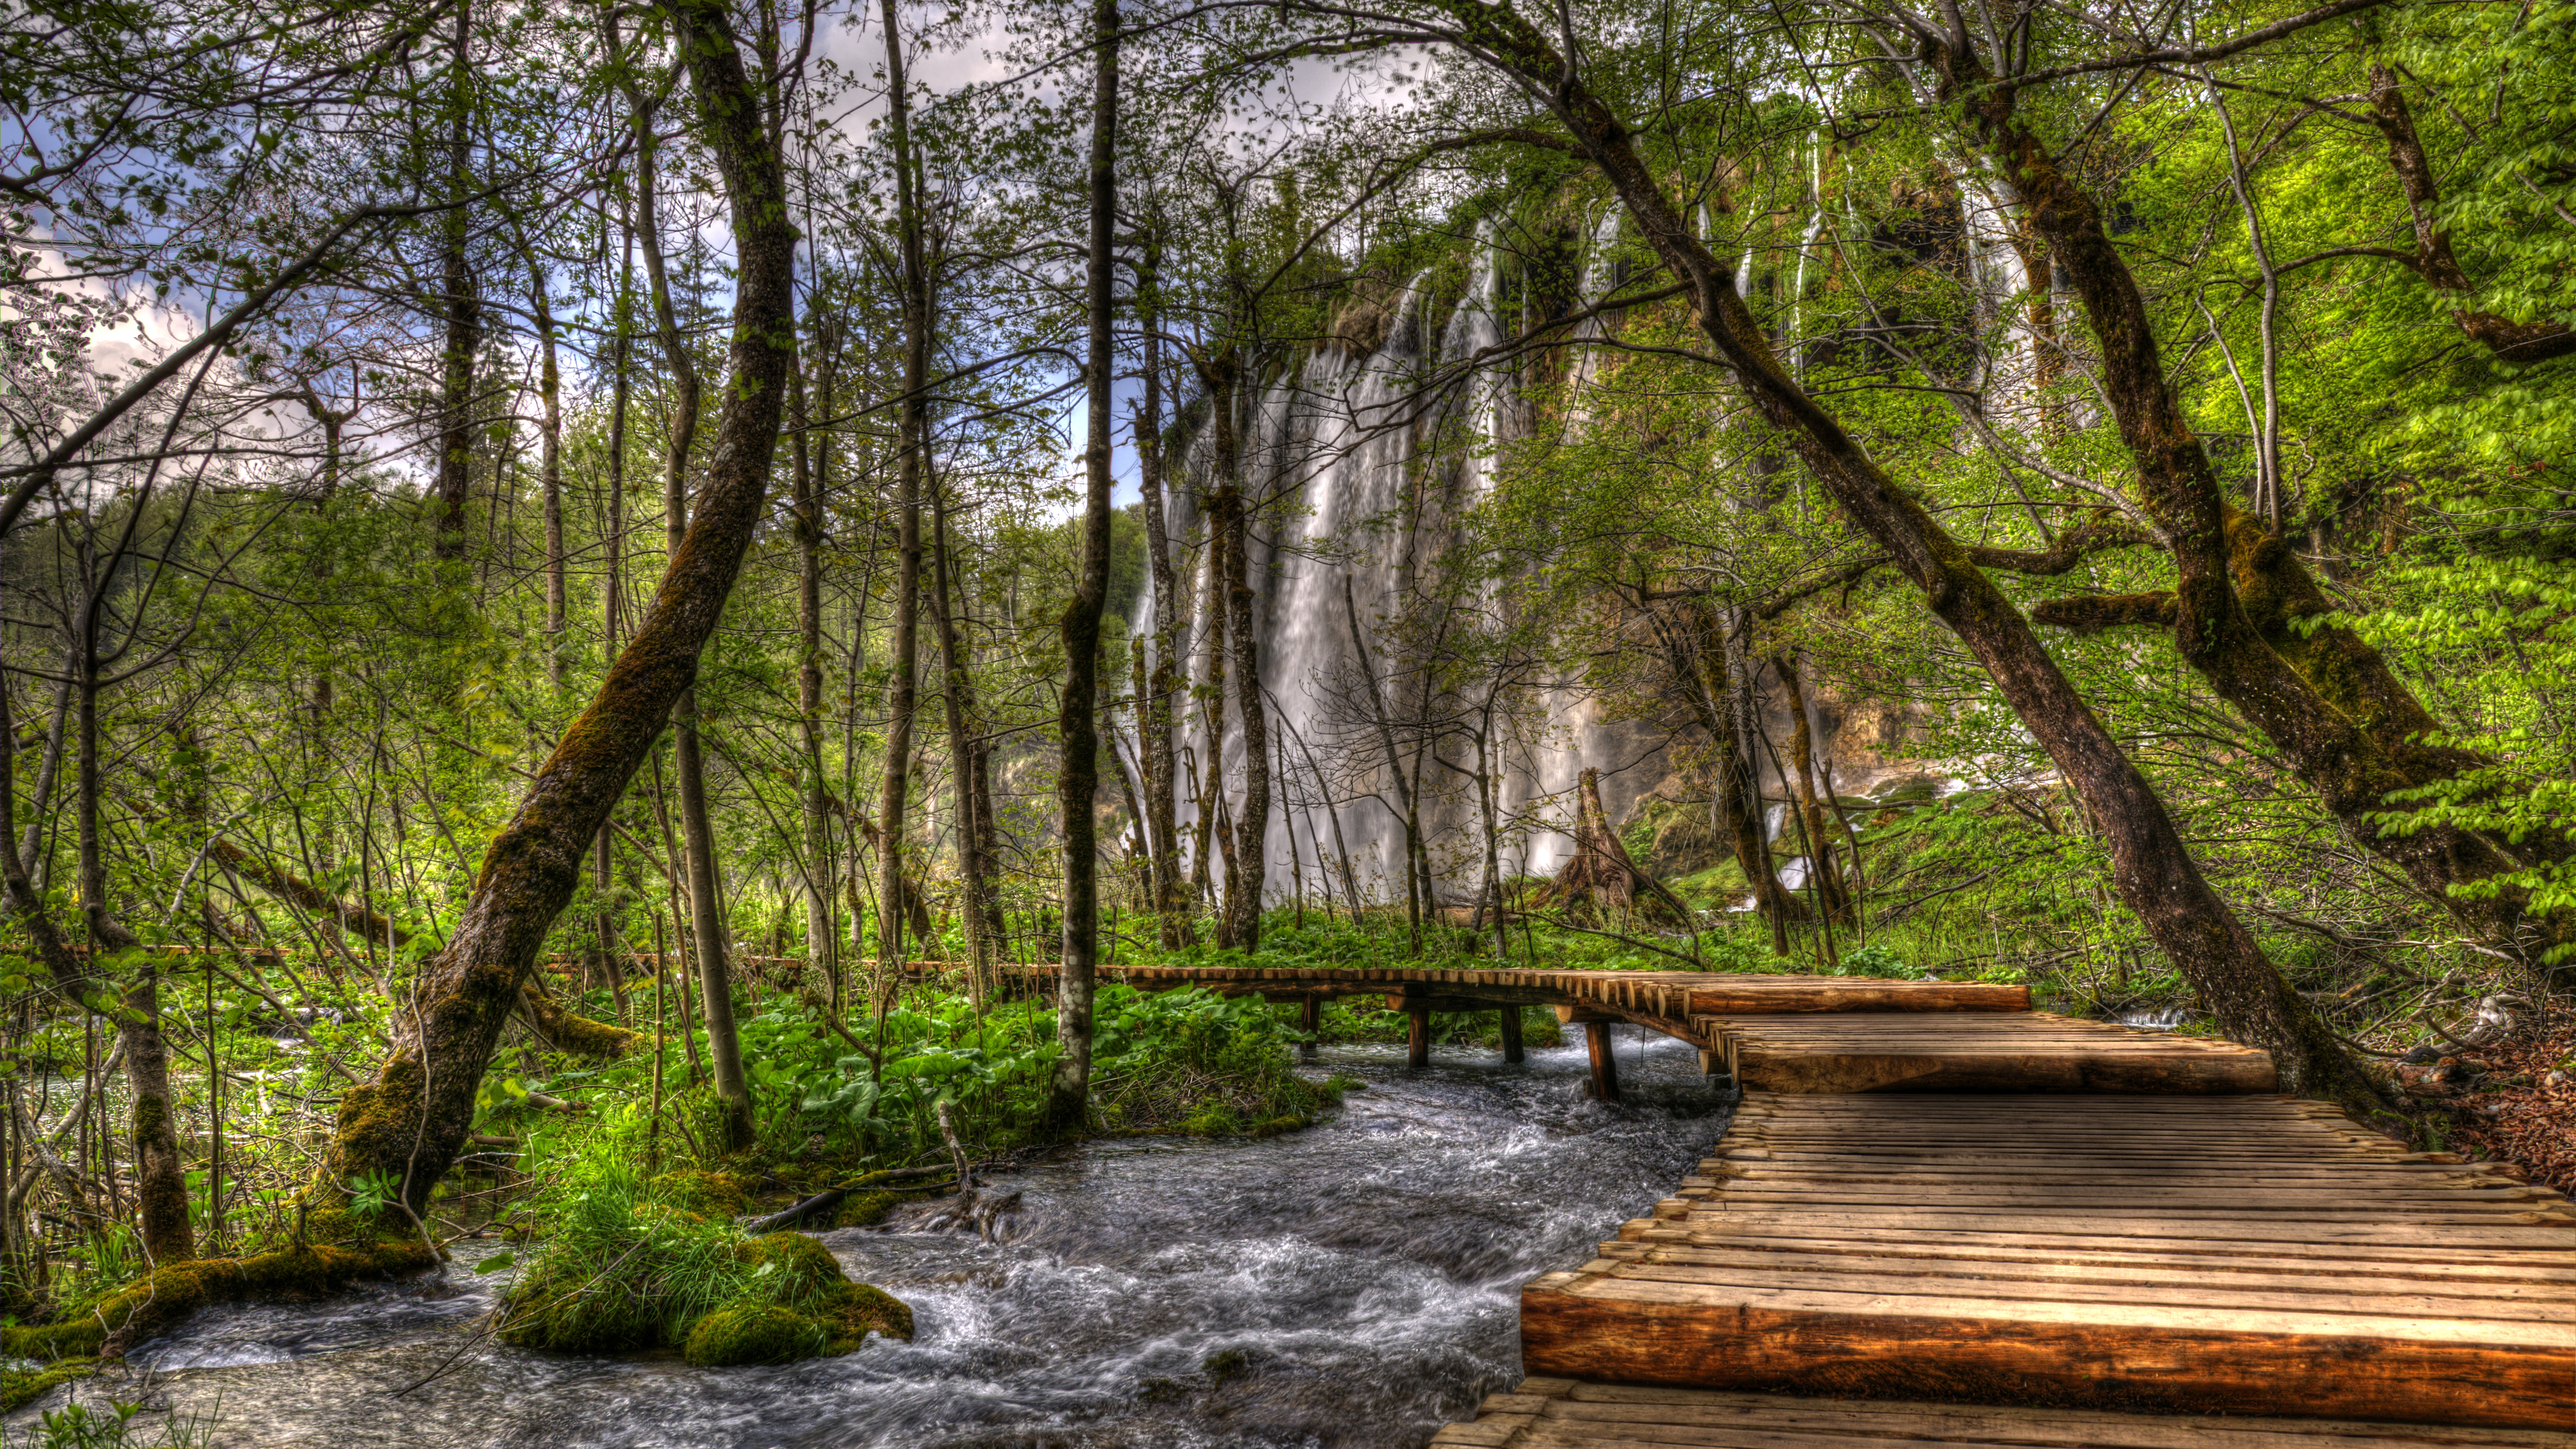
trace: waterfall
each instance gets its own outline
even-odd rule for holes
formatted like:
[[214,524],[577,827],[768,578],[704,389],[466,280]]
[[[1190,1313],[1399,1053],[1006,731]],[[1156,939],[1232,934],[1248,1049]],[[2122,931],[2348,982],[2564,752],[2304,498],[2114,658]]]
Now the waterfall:
[[[1267,890],[1282,897],[1296,872],[1312,895],[1339,878],[1334,816],[1364,899],[1402,899],[1403,824],[1351,640],[1353,606],[1390,709],[1400,686],[1376,629],[1401,604],[1408,579],[1436,562],[1463,511],[1489,490],[1495,450],[1521,434],[1521,408],[1510,375],[1500,363],[1474,368],[1421,417],[1421,386],[1501,342],[1503,254],[1491,223],[1479,227],[1468,289],[1435,332],[1426,272],[1412,278],[1394,301],[1384,336],[1365,359],[1328,345],[1293,365],[1262,389],[1245,388],[1237,424],[1246,492],[1261,501],[1247,555],[1264,691],[1271,703],[1272,814],[1265,853]],[[1498,803],[1510,814],[1570,823],[1572,792],[1596,734],[1589,703],[1569,688],[1546,700],[1550,735],[1530,758],[1507,760]],[[1213,482],[1205,428],[1183,452],[1169,503],[1172,537],[1185,538],[1197,522],[1191,496]],[[1179,613],[1187,622],[1177,661],[1192,684],[1205,685],[1207,559],[1201,554]],[[1581,288],[1587,306],[1609,293],[1621,213],[1612,206],[1594,227]],[[1553,870],[1571,838],[1541,827],[1507,848],[1506,869]],[[1230,801],[1240,789],[1243,735],[1232,683],[1224,695],[1224,772]],[[1195,701],[1182,707],[1182,763],[1206,779],[1206,724]],[[1448,473],[1429,474],[1423,446],[1434,432],[1465,441],[1464,456],[1436,459]],[[1471,827],[1475,810],[1470,801],[1425,816],[1425,829]],[[1198,814],[1191,785],[1182,781],[1176,810],[1186,840]],[[1151,583],[1134,630],[1150,650]],[[1593,367],[1588,348],[1573,363],[1578,391]],[[1425,786],[1447,785],[1435,765],[1424,770]],[[1598,322],[1586,322],[1578,336],[1602,336]]]

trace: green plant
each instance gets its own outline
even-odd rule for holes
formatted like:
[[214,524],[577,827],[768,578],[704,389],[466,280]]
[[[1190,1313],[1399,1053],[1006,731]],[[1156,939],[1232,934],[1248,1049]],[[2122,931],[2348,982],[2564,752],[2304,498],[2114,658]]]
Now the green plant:
[[37,1423],[21,1433],[0,1429],[0,1445],[22,1449],[193,1449],[214,1444],[215,1416],[167,1414],[157,1421],[142,1419],[142,1403],[110,1401],[103,1410],[76,1402],[41,1414]]
[[358,1217],[374,1219],[395,1203],[400,1184],[391,1172],[380,1170],[360,1174],[349,1183],[350,1203],[349,1210]]

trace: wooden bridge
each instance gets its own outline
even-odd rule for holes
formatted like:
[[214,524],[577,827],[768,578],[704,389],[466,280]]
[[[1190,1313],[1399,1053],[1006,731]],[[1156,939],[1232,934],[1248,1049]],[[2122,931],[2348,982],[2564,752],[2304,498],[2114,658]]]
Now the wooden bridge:
[[[1505,1060],[1521,1060],[1518,1007],[1541,1004],[1590,1029],[1595,1095],[1616,1099],[1617,1086],[1604,1027],[1624,1021],[1689,1042],[1701,1050],[1706,1071],[1732,1076],[1748,1090],[1789,1092],[1962,1091],[2095,1091],[2197,1094],[2274,1092],[2277,1079],[2267,1055],[2231,1045],[2033,1012],[2026,986],[1845,977],[1638,971],[1405,969],[1396,967],[1277,969],[1176,966],[1102,966],[1100,976],[1148,990],[1196,987],[1305,1005],[1310,1030],[1324,1001],[1353,996],[1378,997],[1411,1017],[1411,1061],[1427,1065],[1431,1013],[1499,1011]],[[1051,990],[1057,966],[1010,967],[1036,990]],[[943,969],[934,963],[907,968],[918,976]]]
[[1432,1442],[1499,1449],[1933,1449],[1937,1446],[2059,1446],[2074,1449],[2411,1449],[2431,1445],[2576,1449],[2576,1211],[2507,1167],[2406,1150],[2323,1105],[2282,1096],[2268,1055],[2228,1044],[2036,1013],[2022,987],[1818,977],[1634,972],[1109,967],[1102,974],[1150,990],[1192,985],[1292,1002],[1373,995],[1412,1015],[1413,1061],[1427,1062],[1429,1012],[1504,1010],[1506,1056],[1517,1057],[1517,1007],[1541,1003],[1590,1028],[1595,1093],[1617,1096],[1604,1026],[1624,1020],[1691,1042],[1746,1094],[1715,1155],[1587,1263],[1532,1280],[1522,1297],[1523,1383]]

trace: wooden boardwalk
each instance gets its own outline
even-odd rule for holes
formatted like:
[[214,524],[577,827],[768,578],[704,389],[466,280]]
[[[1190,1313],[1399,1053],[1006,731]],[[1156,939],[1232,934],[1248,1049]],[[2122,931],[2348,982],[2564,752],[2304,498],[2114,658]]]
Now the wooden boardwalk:
[[1823,1400],[1783,1396],[1597,1384],[1556,1377],[1533,1377],[1512,1393],[1488,1396],[1475,1422],[1444,1427],[1431,1442],[1444,1449],[1640,1449],[1644,1446],[1719,1446],[1723,1449],[1937,1449],[1941,1446],[2034,1446],[2038,1449],[2431,1449],[2569,1449],[2576,1436],[2555,1432],[2320,1419],[2165,1416],[1894,1401]]
[[2574,1216],[2556,1193],[2401,1148],[2316,1105],[2282,1097],[1950,1096],[1752,1096],[1714,1159],[1590,1264],[1531,1282],[1523,1294],[1523,1365],[1530,1372],[1619,1382],[1925,1397],[2002,1393],[2047,1402],[2545,1427],[2566,1424],[2576,1352]]
[[[2444,1154],[2412,1154],[2321,1105],[2281,1096],[2267,1055],[2224,1043],[2033,1012],[2022,987],[1830,977],[1582,971],[1107,967],[1103,975],[1151,990],[1190,986],[1303,1003],[1370,994],[1414,1016],[1414,1061],[1427,1063],[1430,1012],[1504,1009],[1509,1057],[1520,1007],[1540,1003],[1592,1028],[1596,1093],[1617,1095],[1604,1027],[1623,1020],[1691,1042],[1748,1094],[1714,1157],[1588,1263],[1533,1280],[1522,1298],[1524,1387],[1439,1435],[1441,1445],[1858,1449],[1878,1445],[2080,1446],[2137,1449],[2505,1445],[2576,1449],[2576,1214],[2558,1194]],[[1053,968],[1011,968],[1044,990]]]
[[2035,1013],[2011,997],[1913,995],[1921,984],[1617,973],[1463,973],[1488,980],[1412,986],[1414,999],[1522,984],[1565,993],[1569,1020],[1633,1020],[1695,1041],[1748,1092],[1714,1157],[1588,1263],[1528,1283],[1522,1303],[1524,1386],[1434,1441],[1445,1445],[1853,1449],[1881,1445],[2046,1445],[2133,1449],[2508,1445],[2576,1449],[2576,1215],[2561,1196],[2493,1166],[2407,1151],[2323,1105],[2280,1096],[2269,1057],[2227,1044]]

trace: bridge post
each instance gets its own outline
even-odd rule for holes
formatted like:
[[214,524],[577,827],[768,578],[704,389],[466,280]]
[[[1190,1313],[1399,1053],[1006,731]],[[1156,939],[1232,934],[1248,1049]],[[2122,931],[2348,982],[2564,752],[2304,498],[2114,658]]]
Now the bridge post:
[[1502,1007],[1500,1024],[1503,1060],[1508,1064],[1521,1064],[1524,1060],[1521,1007],[1515,1003]]
[[1301,1045],[1301,1054],[1310,1057],[1316,1053],[1317,1047],[1312,1037],[1319,1032],[1322,1002],[1320,996],[1310,995],[1304,999],[1301,1016],[1301,1029],[1311,1038]]
[[1409,1003],[1407,1007],[1409,1026],[1408,1041],[1409,1049],[1408,1067],[1416,1069],[1426,1068],[1429,1064],[1430,1028],[1428,1005]]
[[1592,1096],[1597,1100],[1611,1103],[1620,1099],[1609,1022],[1597,1020],[1585,1023],[1590,1060]]

